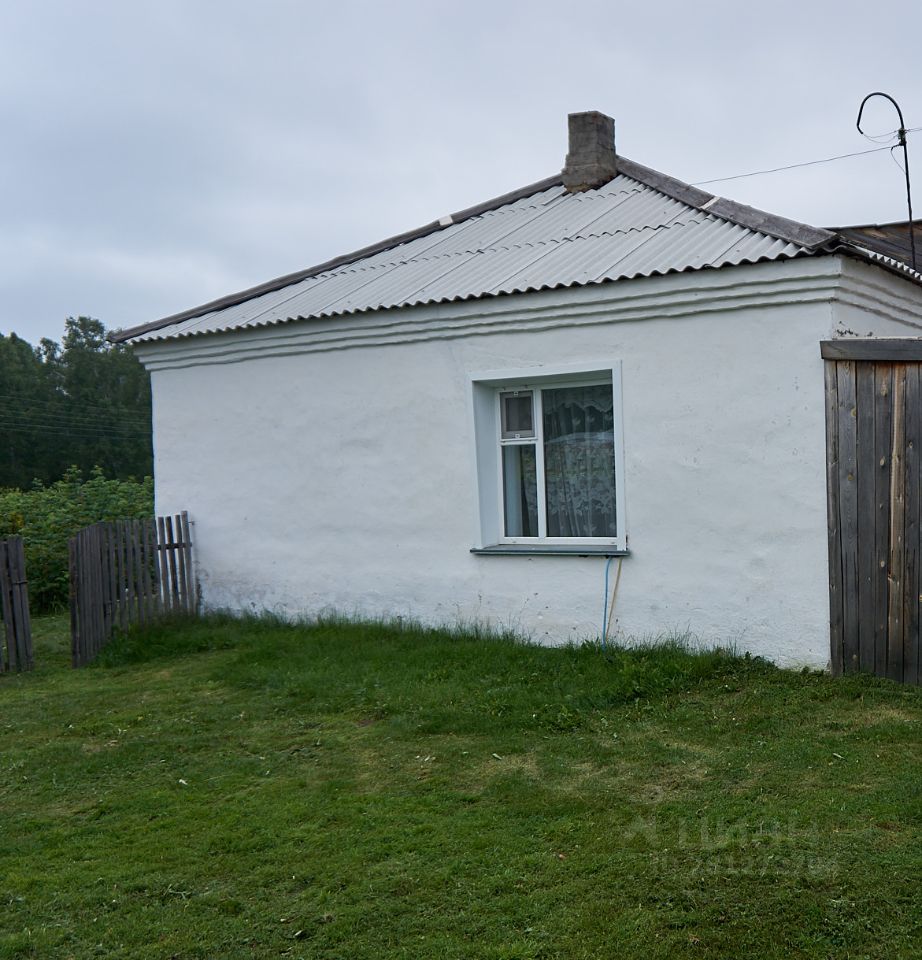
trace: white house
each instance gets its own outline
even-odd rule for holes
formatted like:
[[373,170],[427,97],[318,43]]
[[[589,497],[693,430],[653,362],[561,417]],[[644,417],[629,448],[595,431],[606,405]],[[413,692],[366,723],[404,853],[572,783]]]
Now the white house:
[[827,502],[825,362],[835,384],[836,358],[822,360],[820,342],[897,337],[891,348],[909,349],[922,326],[922,278],[892,250],[876,253],[874,230],[859,228],[847,234],[792,222],[713,196],[615,154],[613,120],[594,112],[569,116],[570,148],[563,173],[343,257],[118,335],[131,343],[152,375],[157,511],[190,510],[203,602],[210,608],[415,617],[430,624],[472,620],[507,626],[544,643],[601,636],[608,611],[608,636],[643,637],[688,631],[709,642],[728,642],[783,664],[825,667],[830,663],[830,589],[842,591],[851,542]]

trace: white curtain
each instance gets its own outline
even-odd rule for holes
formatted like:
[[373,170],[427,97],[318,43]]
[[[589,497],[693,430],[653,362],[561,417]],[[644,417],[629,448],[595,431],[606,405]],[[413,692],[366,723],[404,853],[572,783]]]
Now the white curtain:
[[613,398],[611,386],[607,384],[542,390],[547,521],[547,536],[552,537],[616,537]]

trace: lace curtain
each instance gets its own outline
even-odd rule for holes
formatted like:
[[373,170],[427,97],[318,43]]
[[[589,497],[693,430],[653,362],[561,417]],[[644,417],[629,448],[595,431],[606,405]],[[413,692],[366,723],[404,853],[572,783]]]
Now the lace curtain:
[[614,459],[614,425],[612,387],[608,384],[543,390],[544,459],[547,515],[547,537],[616,537],[616,525]]

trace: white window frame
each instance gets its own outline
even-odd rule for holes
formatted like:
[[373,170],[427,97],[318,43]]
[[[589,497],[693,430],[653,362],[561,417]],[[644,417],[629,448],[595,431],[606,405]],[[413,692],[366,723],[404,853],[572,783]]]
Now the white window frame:
[[[622,382],[620,361],[611,361],[602,365],[587,364],[482,372],[471,375],[474,412],[475,470],[479,506],[474,549],[499,552],[508,547],[508,552],[577,552],[581,546],[593,552],[627,552],[628,541],[625,510]],[[548,537],[543,468],[543,412],[539,395],[541,389],[609,384],[612,389],[614,424],[614,451],[616,536],[611,538],[591,537]],[[517,443],[533,444],[542,452],[537,456],[538,516],[539,535],[535,537],[506,537],[505,533],[502,447]],[[503,392],[535,390],[533,397],[534,439],[502,439],[500,396]]]

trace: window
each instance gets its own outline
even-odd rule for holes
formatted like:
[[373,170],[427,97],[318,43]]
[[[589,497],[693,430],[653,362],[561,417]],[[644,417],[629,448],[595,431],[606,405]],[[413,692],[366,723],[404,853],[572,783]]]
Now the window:
[[574,552],[581,546],[597,548],[591,552],[620,552],[627,548],[624,530],[619,367],[604,370],[563,372],[531,379],[510,375],[504,379],[488,375],[474,380],[475,426],[477,444],[481,547],[475,548],[488,552]]

